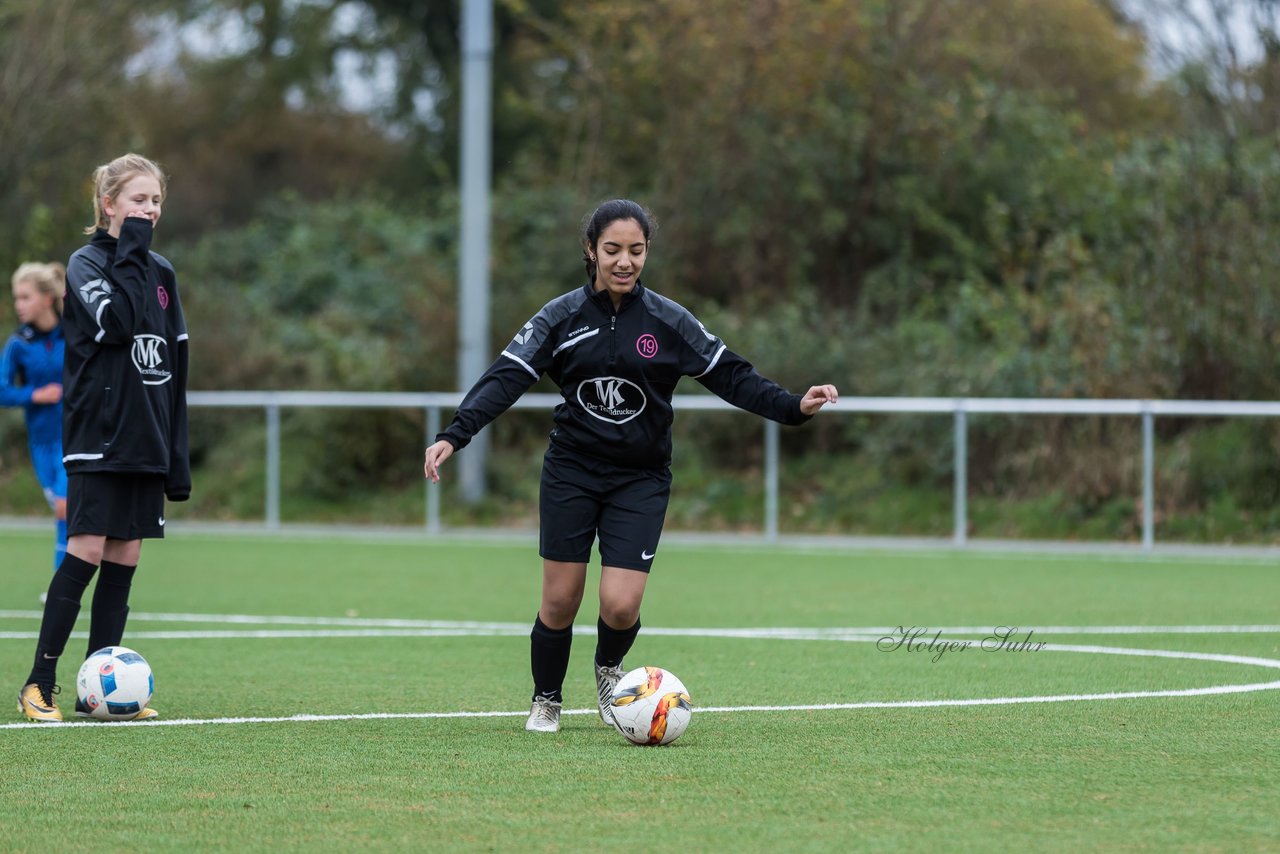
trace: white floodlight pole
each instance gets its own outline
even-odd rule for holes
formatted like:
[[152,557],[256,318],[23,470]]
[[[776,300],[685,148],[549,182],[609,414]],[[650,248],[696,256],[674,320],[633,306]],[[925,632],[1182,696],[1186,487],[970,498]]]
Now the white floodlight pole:
[[[457,379],[459,390],[465,392],[482,374],[489,362],[489,313],[490,297],[489,264],[491,161],[491,68],[493,48],[493,0],[464,0],[461,32],[462,112],[460,156],[461,191],[459,286],[459,346]],[[473,503],[483,498],[486,490],[484,474],[487,454],[487,432],[481,432],[458,458],[459,487],[463,502]]]

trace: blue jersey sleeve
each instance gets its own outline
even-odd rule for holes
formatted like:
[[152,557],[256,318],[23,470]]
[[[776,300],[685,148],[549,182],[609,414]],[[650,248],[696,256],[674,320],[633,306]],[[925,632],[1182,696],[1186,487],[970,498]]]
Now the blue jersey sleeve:
[[18,337],[12,336],[8,341],[0,358],[0,406],[20,406],[31,403],[33,387],[27,384],[22,368],[20,355],[21,343]]

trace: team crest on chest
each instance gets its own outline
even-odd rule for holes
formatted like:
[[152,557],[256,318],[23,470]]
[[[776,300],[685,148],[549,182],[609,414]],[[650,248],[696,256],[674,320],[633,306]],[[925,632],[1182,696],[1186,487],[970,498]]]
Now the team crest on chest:
[[636,346],[637,352],[643,357],[647,359],[652,359],[657,355],[658,349],[658,343],[655,336],[649,333],[645,333],[637,339]]
[[162,310],[167,310],[169,303],[169,296],[163,285],[157,285],[157,297]]

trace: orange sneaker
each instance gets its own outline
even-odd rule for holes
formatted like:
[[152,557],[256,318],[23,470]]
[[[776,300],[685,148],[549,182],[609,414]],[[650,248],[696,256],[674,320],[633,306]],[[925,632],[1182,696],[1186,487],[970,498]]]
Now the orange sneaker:
[[55,694],[60,693],[60,688],[55,685],[42,685],[35,683],[29,683],[21,689],[18,700],[18,711],[32,721],[41,722],[61,722],[63,718],[61,712],[53,698]]

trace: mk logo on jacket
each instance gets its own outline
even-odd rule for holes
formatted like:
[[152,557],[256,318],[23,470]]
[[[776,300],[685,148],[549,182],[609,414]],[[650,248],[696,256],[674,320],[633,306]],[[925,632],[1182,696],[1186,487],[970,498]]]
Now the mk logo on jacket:
[[160,335],[142,334],[134,337],[131,353],[132,362],[143,377],[143,383],[147,385],[159,385],[168,382],[171,377],[171,373],[167,365],[167,341]]
[[643,392],[638,385],[628,380],[616,377],[601,377],[581,382],[578,387],[577,397],[584,410],[596,418],[601,420],[620,424],[631,420],[642,412],[647,401]]

